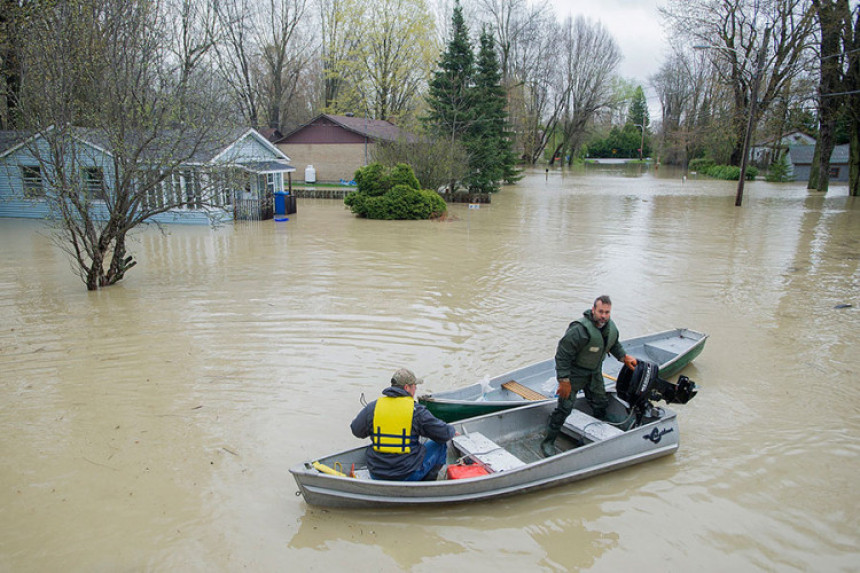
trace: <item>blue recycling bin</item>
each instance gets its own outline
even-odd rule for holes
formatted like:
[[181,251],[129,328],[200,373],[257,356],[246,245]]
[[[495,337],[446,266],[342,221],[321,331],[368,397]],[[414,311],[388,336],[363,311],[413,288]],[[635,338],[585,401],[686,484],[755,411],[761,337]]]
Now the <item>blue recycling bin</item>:
[[287,198],[288,194],[282,191],[278,191],[274,193],[275,199],[275,215],[283,215],[287,214]]

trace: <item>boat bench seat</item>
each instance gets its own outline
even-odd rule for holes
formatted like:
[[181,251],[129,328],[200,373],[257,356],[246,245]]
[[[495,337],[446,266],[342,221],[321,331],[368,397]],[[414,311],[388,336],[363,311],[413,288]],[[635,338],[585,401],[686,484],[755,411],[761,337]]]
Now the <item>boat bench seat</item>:
[[479,432],[470,432],[469,434],[456,436],[453,439],[454,446],[462,453],[470,456],[491,472],[499,472],[514,469],[527,464]]
[[527,400],[533,401],[547,400],[549,397],[531,388],[525,386],[513,380],[509,381],[504,383],[500,386],[504,389],[514,393]]
[[596,442],[624,433],[621,429],[591,416],[579,410],[573,410],[563,424],[563,428],[582,438],[584,438],[592,442]]

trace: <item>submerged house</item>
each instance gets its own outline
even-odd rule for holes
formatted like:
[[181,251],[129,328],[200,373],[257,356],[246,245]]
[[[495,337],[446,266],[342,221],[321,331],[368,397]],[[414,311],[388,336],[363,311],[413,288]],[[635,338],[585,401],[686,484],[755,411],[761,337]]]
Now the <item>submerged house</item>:
[[311,181],[332,182],[336,183],[342,180],[350,181],[358,169],[368,164],[372,159],[374,148],[379,142],[392,142],[402,140],[413,142],[417,140],[416,136],[405,131],[389,121],[372,119],[361,117],[321,114],[306,124],[294,130],[276,142],[277,147],[284,153],[290,156],[294,164],[304,169]]
[[[187,151],[183,156],[189,157],[178,166],[166,159],[169,147],[155,144],[143,155],[143,166],[149,160],[153,166],[151,173],[159,171],[161,182],[149,189],[141,203],[145,209],[162,210],[146,220],[161,223],[208,223],[212,220],[255,219],[271,219],[274,212],[274,194],[290,189],[292,168],[289,158],[265,137],[254,129],[242,129],[220,134],[208,144],[197,139],[193,152]],[[28,134],[20,132],[0,131],[0,217],[37,218],[51,217],[51,201],[45,200],[51,194],[52,168],[44,158],[48,157],[49,133]],[[116,161],[106,134],[94,129],[73,128],[69,133],[70,149],[74,149],[73,165],[85,191],[102,200],[93,201],[93,209],[102,208],[107,213],[106,202],[117,174]],[[164,165],[170,165],[170,171],[166,173]]]
[[814,146],[816,142],[815,138],[804,133],[796,130],[782,136],[778,139],[774,137],[761,141],[752,146],[750,150],[750,158],[756,165],[765,166],[772,164],[777,159],[779,155],[786,152],[790,146]]
[[[815,148],[809,145],[799,145],[797,146],[789,146],[787,157],[790,172],[794,181],[808,181],[810,176]],[[850,168],[849,164],[850,156],[850,144],[836,145],[831,155],[830,164],[830,182],[849,182]]]

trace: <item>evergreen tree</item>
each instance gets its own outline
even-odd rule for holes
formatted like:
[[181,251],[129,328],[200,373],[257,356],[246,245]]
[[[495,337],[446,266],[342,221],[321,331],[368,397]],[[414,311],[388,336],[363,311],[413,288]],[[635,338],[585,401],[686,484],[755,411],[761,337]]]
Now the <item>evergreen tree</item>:
[[506,93],[501,84],[501,73],[492,35],[485,27],[481,35],[474,84],[471,90],[473,120],[463,139],[464,145],[469,153],[470,174],[466,180],[470,190],[482,192],[496,192],[502,181],[514,181],[519,179],[519,172],[516,167],[516,158],[513,152],[511,139],[507,128]]
[[472,116],[470,93],[474,70],[474,57],[469,39],[469,33],[463,18],[459,0],[456,0],[452,18],[452,36],[439,63],[439,68],[434,74],[429,86],[429,93],[427,99],[429,111],[424,120],[429,127],[429,131],[440,138],[446,138],[453,142],[461,138],[471,124]]
[[634,91],[628,113],[628,122],[634,125],[641,125],[647,128],[650,122],[647,101],[645,97],[644,92],[641,86],[638,86]]
[[640,137],[640,141],[635,147],[638,156],[644,157],[648,154],[646,141],[647,137],[647,128],[650,122],[647,101],[641,86],[637,86],[633,94],[628,114],[628,125],[632,124]]

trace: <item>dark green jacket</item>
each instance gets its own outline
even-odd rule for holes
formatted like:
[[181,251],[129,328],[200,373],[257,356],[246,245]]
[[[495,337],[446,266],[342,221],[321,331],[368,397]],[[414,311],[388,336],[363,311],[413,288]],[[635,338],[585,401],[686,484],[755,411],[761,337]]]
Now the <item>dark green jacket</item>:
[[592,320],[592,312],[590,308],[583,313],[583,318],[570,323],[569,327],[558,343],[555,359],[557,379],[589,376],[601,372],[603,360],[606,354],[610,353],[620,361],[626,353],[619,339],[618,329],[611,318],[602,329],[598,329]]

